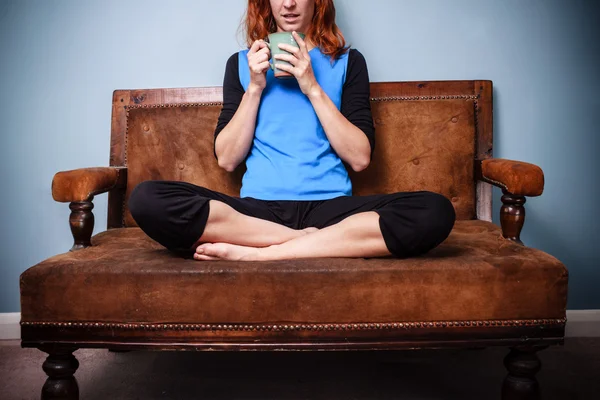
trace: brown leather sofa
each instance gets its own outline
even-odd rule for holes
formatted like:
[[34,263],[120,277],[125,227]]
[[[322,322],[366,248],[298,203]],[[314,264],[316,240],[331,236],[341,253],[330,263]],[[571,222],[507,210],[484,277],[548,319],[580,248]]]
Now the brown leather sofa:
[[[243,167],[230,174],[218,167],[213,154],[213,132],[221,106],[222,88],[115,90],[113,99],[110,166],[58,172],[51,183],[54,200],[71,204],[70,224],[75,241],[72,249],[29,268],[20,276],[22,347],[35,347],[50,354],[42,367],[49,377],[42,390],[42,399],[78,399],[78,386],[73,374],[79,365],[72,352],[79,348],[177,350],[377,350],[418,348],[508,346],[510,350],[504,361],[509,372],[502,386],[502,399],[539,399],[539,388],[534,376],[541,366],[535,351],[564,342],[568,273],[563,264],[547,253],[522,245],[519,236],[524,221],[526,196],[541,196],[544,187],[542,169],[529,163],[492,158],[492,81],[435,81],[371,83],[372,109],[378,140],[372,164],[365,171],[351,174],[356,195],[427,189],[448,196],[455,208],[458,221],[446,242],[423,256],[405,259],[319,259],[245,263],[194,261],[189,254],[172,253],[147,237],[136,225],[126,205],[131,189],[144,180],[182,180],[238,196]],[[108,230],[93,236],[93,196],[108,192]],[[491,184],[502,188],[501,229],[491,222]]]

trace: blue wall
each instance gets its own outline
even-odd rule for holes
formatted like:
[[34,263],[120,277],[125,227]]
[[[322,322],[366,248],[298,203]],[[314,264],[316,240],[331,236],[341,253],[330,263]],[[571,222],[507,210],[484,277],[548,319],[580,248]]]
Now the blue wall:
[[[113,89],[210,86],[221,84],[226,58],[242,44],[236,32],[246,1],[179,0],[166,2],[161,0],[58,0],[50,1],[0,0],[0,131],[2,135],[1,160],[0,312],[19,312],[19,276],[27,267],[69,249],[73,242],[68,225],[69,205],[52,201],[50,181],[57,171],[93,166],[108,166],[109,156],[111,99]],[[522,236],[525,243],[553,254],[567,265],[570,271],[569,309],[600,308],[600,268],[596,268],[600,250],[594,239],[600,235],[597,201],[599,194],[598,128],[600,49],[595,37],[599,37],[597,1],[553,0],[402,0],[337,1],[338,22],[350,43],[362,51],[367,60],[372,81],[489,79],[494,81],[495,156],[539,164],[547,176],[544,196],[527,199],[527,219]],[[106,229],[107,194],[95,197],[96,233]],[[500,192],[495,189],[494,219],[498,223]]]

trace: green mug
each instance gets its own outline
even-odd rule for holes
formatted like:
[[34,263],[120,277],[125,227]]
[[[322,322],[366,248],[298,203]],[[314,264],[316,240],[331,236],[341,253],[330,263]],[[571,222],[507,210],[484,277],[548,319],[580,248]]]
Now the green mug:
[[[290,54],[290,53],[277,47],[281,42],[295,47],[299,47],[291,32],[278,32],[269,34],[265,41],[270,49],[272,60],[270,63],[271,68],[274,72],[274,77],[282,79],[291,78],[294,76],[286,71],[275,68],[274,64],[277,63],[292,65],[288,62],[283,60],[275,59],[273,55],[280,54]],[[305,38],[305,34],[301,33],[297,34],[303,39]]]

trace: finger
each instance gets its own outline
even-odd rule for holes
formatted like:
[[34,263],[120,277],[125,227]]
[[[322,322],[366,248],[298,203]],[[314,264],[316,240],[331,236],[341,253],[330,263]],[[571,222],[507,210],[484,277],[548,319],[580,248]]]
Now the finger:
[[292,66],[285,64],[279,63],[274,64],[275,68],[288,72],[294,75],[295,77],[295,68]]
[[261,52],[259,52],[255,54],[252,59],[252,62],[256,63],[260,63],[269,59],[269,55],[267,53]]
[[270,64],[268,60],[267,61],[261,62],[261,63],[257,65],[257,69],[262,73],[266,70],[270,68]]
[[257,64],[258,64],[267,60],[269,60],[270,56],[269,54],[261,51],[258,52],[252,55],[248,56],[248,60],[249,66],[253,67]]
[[256,54],[264,54],[268,56],[270,53],[270,49],[265,44],[265,47],[260,49]]
[[260,50],[267,49],[265,50],[270,51],[270,48],[268,43],[263,40],[260,40],[259,42]]
[[263,62],[262,62],[251,67],[251,71],[254,73],[259,74],[264,73],[270,66],[270,64],[268,60]]
[[301,51],[305,57],[308,57],[308,51],[306,42],[298,35],[296,31],[293,31],[292,33],[294,38],[299,45]]
[[295,56],[287,54],[276,54],[274,57],[275,60],[281,60],[290,62],[292,65],[296,66],[296,64],[300,61]]
[[298,59],[299,57],[300,59],[301,55],[300,49],[294,46],[287,44],[282,44],[284,43],[280,44],[279,43],[279,48],[288,52],[295,55]]
[[256,40],[252,45],[249,51],[249,55],[250,54],[256,53],[259,50],[260,46],[260,41],[258,40]]
[[261,49],[254,55],[253,54],[253,59],[254,57],[258,58],[261,61],[263,61],[263,58],[269,59],[271,57],[270,52],[268,48],[265,48]]

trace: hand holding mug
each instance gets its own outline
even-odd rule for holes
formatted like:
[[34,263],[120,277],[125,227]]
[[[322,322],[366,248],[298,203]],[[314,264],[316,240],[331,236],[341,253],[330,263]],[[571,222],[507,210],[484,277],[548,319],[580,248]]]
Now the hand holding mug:
[[252,45],[247,55],[250,73],[250,82],[248,90],[253,89],[262,91],[266,86],[266,72],[270,67],[269,58],[270,60],[270,50],[268,44],[262,40],[256,40]]
[[[311,62],[306,43],[301,36],[294,31],[292,35],[299,47],[296,47],[286,43],[279,43],[278,47],[290,54],[281,53],[273,55],[275,69],[276,68],[289,73],[294,76],[297,80],[301,90],[307,96],[314,91],[319,89],[319,85],[314,75]],[[276,60],[280,60],[287,61],[290,65],[281,62],[277,63]]]

